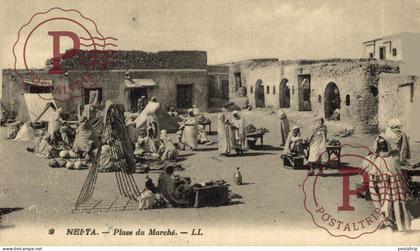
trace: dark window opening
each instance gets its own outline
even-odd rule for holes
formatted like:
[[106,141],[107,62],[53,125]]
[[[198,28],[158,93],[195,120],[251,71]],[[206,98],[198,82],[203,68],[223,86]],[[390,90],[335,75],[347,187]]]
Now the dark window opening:
[[369,53],[369,58],[373,58],[374,57],[373,53]]
[[346,95],[345,102],[346,106],[349,106],[350,104],[350,95]]
[[229,81],[227,80],[222,80],[221,84],[222,99],[228,100],[229,98]]
[[101,104],[103,99],[102,94],[102,88],[93,88],[91,89],[84,89],[84,104]]
[[273,88],[273,94],[276,94],[276,89],[274,85]]
[[149,99],[147,93],[148,95],[147,90],[149,88],[130,88],[129,98],[130,100],[130,111],[135,112],[139,112],[139,109],[142,109],[139,102],[139,99],[144,96],[146,99],[147,100]]
[[266,89],[266,93],[269,94],[269,86],[267,84]]
[[379,59],[381,60],[385,60],[386,58],[386,48],[384,47],[380,47],[379,50]]
[[264,85],[262,81],[262,80],[258,79],[255,85],[255,106],[258,107],[265,107],[265,96]]
[[193,84],[187,84],[185,85],[177,85],[177,107],[180,108],[191,108],[193,103]]
[[29,93],[51,93],[52,91],[52,87],[50,86],[42,86],[27,84],[27,89]]
[[298,89],[299,107],[299,111],[310,111],[312,110],[311,103],[311,75],[309,74],[301,74],[303,75],[298,75]]
[[290,89],[288,84],[288,80],[285,78],[281,80],[279,87],[279,100],[280,108],[290,108]]
[[318,95],[318,103],[321,103],[322,102],[322,98],[321,95]]
[[253,93],[253,87],[251,85],[250,89],[250,93]]
[[374,97],[377,97],[378,93],[378,88],[373,86],[371,86],[370,89],[371,92]]
[[395,48],[392,49],[392,54],[393,56],[397,56],[397,49]]
[[234,72],[235,86],[235,92],[238,88],[242,87],[241,72],[236,72],[235,74]]
[[340,114],[341,104],[340,93],[338,87],[334,82],[331,82],[326,86],[324,94],[324,108],[325,118],[329,120],[340,120]]
[[217,84],[218,84],[216,80],[215,76],[208,76],[208,80],[209,96],[212,97],[217,97],[217,87],[218,89]]

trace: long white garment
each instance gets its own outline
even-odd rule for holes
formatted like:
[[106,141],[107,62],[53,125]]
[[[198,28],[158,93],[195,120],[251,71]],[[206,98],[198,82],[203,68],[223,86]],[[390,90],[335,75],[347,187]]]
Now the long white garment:
[[[384,134],[381,134],[375,141],[372,154],[368,155],[362,163],[360,168],[369,174],[369,190],[371,198],[375,208],[379,210],[382,214],[382,221],[386,220],[390,220],[396,223],[398,231],[408,231],[411,227],[411,216],[406,208],[407,192],[407,183],[401,171],[401,169],[398,151],[391,148],[391,144]],[[381,139],[385,140],[388,146],[388,152],[380,152],[378,148],[378,141]]]
[[309,153],[308,162],[316,162],[320,161],[324,163],[327,162],[328,158],[326,151],[326,128],[324,125],[323,127],[319,127],[315,129],[310,139],[309,148]]
[[245,126],[245,122],[243,118],[233,118],[232,122],[233,128],[233,135],[234,139],[235,147],[239,147],[242,151],[248,150],[247,136],[246,133]]
[[48,130],[47,128],[48,135],[49,135],[53,136],[55,132],[59,130],[61,126],[60,113],[56,111],[51,115],[49,122],[48,120]]
[[198,123],[196,118],[194,117],[190,117],[185,121],[185,125],[182,137],[182,143],[183,143],[193,149],[197,149],[198,145]]
[[30,125],[27,121],[26,123],[23,124],[23,125],[20,129],[16,136],[13,140],[16,141],[30,141],[33,139],[35,131]]
[[227,154],[231,152],[231,139],[232,139],[229,125],[226,122],[224,114],[219,114],[217,123],[218,139],[218,152],[221,154]]

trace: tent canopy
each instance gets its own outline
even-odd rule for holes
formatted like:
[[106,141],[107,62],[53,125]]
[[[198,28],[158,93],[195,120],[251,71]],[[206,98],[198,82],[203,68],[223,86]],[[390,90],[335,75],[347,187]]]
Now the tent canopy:
[[156,86],[156,82],[154,80],[150,79],[125,79],[124,82],[127,88],[134,88],[151,87]]
[[41,80],[33,81],[35,80],[24,79],[24,83],[27,84],[39,86],[50,87],[52,86],[52,80]]
[[54,101],[53,97],[51,93],[41,94],[33,94],[25,93],[24,96],[25,101],[28,113],[29,113],[30,121],[33,122],[45,122],[49,121],[54,111],[52,110],[52,106],[57,107]]

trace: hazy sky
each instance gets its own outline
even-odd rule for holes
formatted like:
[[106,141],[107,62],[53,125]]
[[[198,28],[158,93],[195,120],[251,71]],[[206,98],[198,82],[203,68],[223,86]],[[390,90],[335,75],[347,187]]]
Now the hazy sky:
[[[412,32],[420,32],[420,0],[395,1],[391,0],[343,0],[327,1],[313,0],[309,1],[297,0],[288,1],[282,0],[227,0],[221,1],[217,0],[203,1],[196,0],[184,1],[171,0],[167,1],[37,1],[24,1],[0,0],[2,8],[0,9],[2,34],[0,38],[1,48],[0,55],[2,68],[13,66],[12,46],[17,37],[17,31],[35,12],[47,10],[52,7],[73,8],[78,10],[95,21],[103,35],[118,38],[118,49],[151,51],[168,50],[207,50],[209,64],[221,63],[250,58],[273,57],[282,59],[348,57],[362,57],[362,42],[381,36],[405,31]],[[45,46],[32,45],[33,67],[42,67],[46,58],[51,57],[51,44]]]

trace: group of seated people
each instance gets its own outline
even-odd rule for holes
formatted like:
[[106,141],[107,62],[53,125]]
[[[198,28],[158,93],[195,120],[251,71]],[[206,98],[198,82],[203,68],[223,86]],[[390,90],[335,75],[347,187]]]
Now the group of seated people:
[[53,158],[58,157],[58,152],[61,150],[71,150],[76,153],[79,158],[83,158],[88,161],[91,160],[92,156],[93,150],[99,146],[99,140],[94,131],[88,123],[86,117],[81,117],[79,125],[76,130],[72,130],[70,126],[65,123],[61,124],[53,131],[49,123],[48,130],[35,140],[34,148],[38,156],[45,158]]
[[161,130],[158,138],[152,137],[149,135],[143,136],[139,136],[135,145],[135,149],[134,154],[137,156],[148,155],[158,157],[162,160],[176,161],[178,155],[178,151],[175,145],[172,140],[168,136],[166,130]]
[[199,109],[193,104],[193,108],[188,109],[186,116],[182,121],[178,131],[176,132],[177,138],[177,143],[182,150],[188,149],[193,151],[198,149],[198,144],[206,144],[208,145],[213,143],[208,137],[207,133],[204,126],[199,123],[199,120],[203,117],[201,114]]
[[322,168],[320,168],[320,164],[327,162],[328,158],[326,150],[327,146],[327,128],[324,123],[324,118],[316,116],[315,121],[315,126],[313,129],[310,137],[304,140],[301,135],[300,127],[296,126],[293,127],[291,132],[288,135],[286,141],[284,145],[284,153],[292,156],[293,157],[297,157],[306,158],[308,162],[309,169],[309,175],[314,175],[315,168],[319,168],[319,173],[319,175],[323,175]]
[[157,187],[147,175],[145,182],[145,187],[138,199],[139,203],[139,209],[149,209],[165,207],[187,207],[192,205],[194,199],[193,195],[193,191],[191,185],[191,180],[187,177],[183,177],[179,175],[174,175],[174,165],[168,165],[163,169],[165,170],[159,175]]
[[[398,119],[391,119],[385,131],[375,138],[373,146],[369,151],[367,155],[360,165],[360,173],[364,176],[363,181],[364,185],[360,186],[365,188],[371,199],[375,208],[380,213],[381,223],[380,228],[390,228],[394,231],[406,231],[410,229],[411,225],[411,216],[406,206],[408,184],[401,167],[404,165],[409,165],[407,161],[411,157],[408,137],[401,129],[402,125]],[[294,157],[307,158],[310,169],[308,175],[314,175],[314,168],[319,167],[327,162],[326,146],[327,138],[327,129],[322,118],[317,118],[318,123],[310,138],[306,139],[302,138],[299,126],[294,126],[288,136],[284,146],[284,153]],[[321,168],[319,175],[322,175]]]

